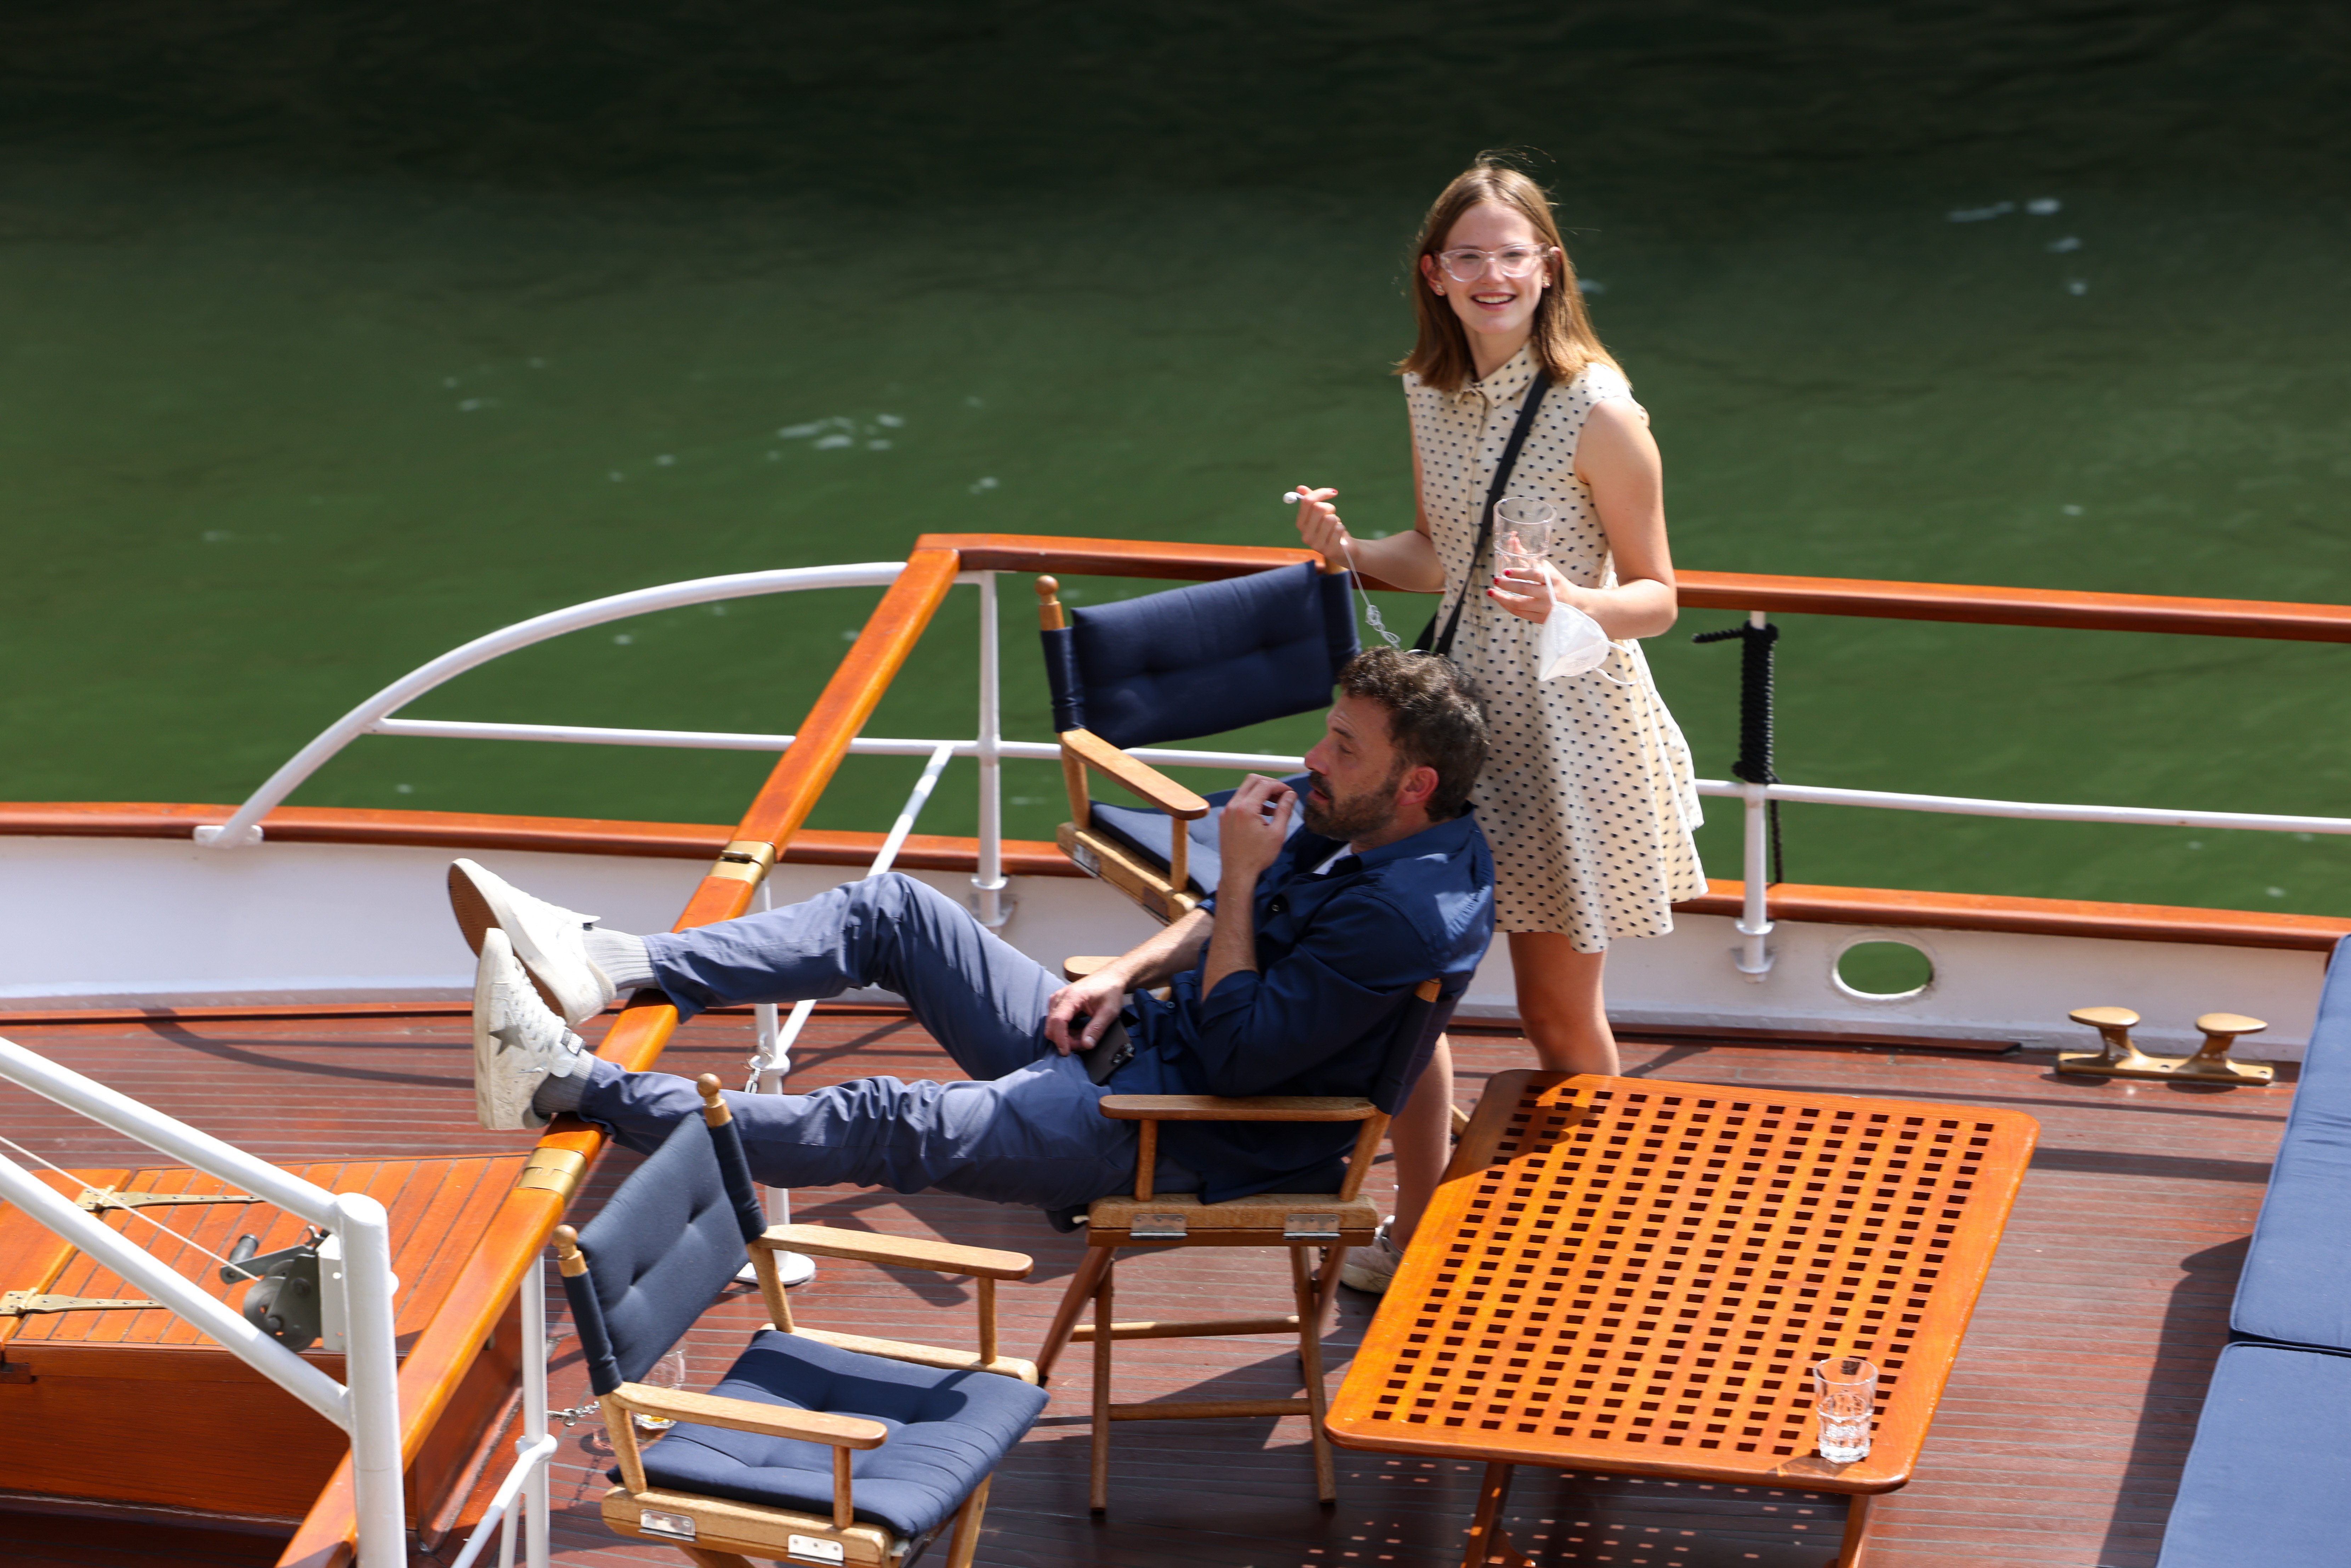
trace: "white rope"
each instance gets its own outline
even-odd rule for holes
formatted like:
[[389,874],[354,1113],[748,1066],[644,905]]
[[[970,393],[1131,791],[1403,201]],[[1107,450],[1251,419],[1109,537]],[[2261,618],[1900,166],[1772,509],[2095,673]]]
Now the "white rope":
[[[126,1206],[120,1211],[144,1220],[175,1239],[227,1267],[245,1273],[242,1266],[214,1252],[149,1215],[141,1207]],[[92,1190],[78,1176],[1,1134],[0,1143],[27,1159],[81,1186],[84,1191]],[[222,1195],[233,1197],[245,1195]]]

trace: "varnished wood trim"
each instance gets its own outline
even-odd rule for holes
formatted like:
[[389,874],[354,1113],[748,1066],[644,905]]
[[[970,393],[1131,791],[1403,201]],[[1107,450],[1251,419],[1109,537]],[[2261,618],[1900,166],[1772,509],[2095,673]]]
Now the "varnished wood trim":
[[[345,843],[429,847],[462,851],[502,850],[708,861],[732,841],[734,829],[717,825],[337,808],[279,808],[264,821],[267,839],[274,842]],[[224,824],[235,810],[228,805],[134,802],[0,802],[0,836],[93,837],[187,840],[196,826]],[[807,830],[796,834],[782,859],[784,864],[869,865],[885,836],[882,833]],[[909,870],[975,871],[977,860],[977,839],[912,833],[901,848],[895,864]],[[1004,840],[1003,867],[1009,875],[1082,877],[1050,841]]]
[[[1679,601],[1686,608],[1715,609],[2329,642],[2351,642],[2351,606],[2147,595],[2060,590],[1683,570],[1677,572]],[[919,547],[959,551],[964,569],[1077,573],[1199,580],[1232,577],[1320,558],[1302,549],[1207,545],[1046,536],[943,534],[923,536]],[[1366,586],[1393,587],[1369,579]]]
[[1102,1097],[1098,1103],[1102,1114],[1114,1119],[1196,1121],[1270,1121],[1301,1123],[1358,1122],[1380,1114],[1370,1101],[1353,1097],[1256,1096],[1236,1097],[1171,1093],[1167,1094],[1116,1094]]
[[2074,591],[1680,570],[1676,574],[1681,607],[2074,629],[2212,635],[2334,643],[2351,642],[2351,606],[2158,596]]
[[943,1272],[1015,1281],[1027,1278],[1035,1264],[1026,1254],[958,1245],[925,1239],[878,1234],[816,1224],[774,1225],[751,1244],[756,1248],[779,1249],[824,1257],[907,1267]]
[[1258,547],[1007,534],[928,534],[919,537],[915,549],[957,552],[963,570],[1087,573],[1134,578],[1208,580],[1241,576],[1305,561],[1322,562],[1318,554],[1301,548]]
[[1188,821],[1207,816],[1210,807],[1203,797],[1084,729],[1071,729],[1058,736],[1065,756],[1072,755],[1159,810]]
[[[1769,910],[1771,919],[1843,925],[1886,925],[2328,952],[2351,928],[2351,918],[1929,892],[1776,883],[1770,891]],[[1673,906],[1677,914],[1739,916],[1742,911],[1743,883],[1709,880],[1707,895]]]

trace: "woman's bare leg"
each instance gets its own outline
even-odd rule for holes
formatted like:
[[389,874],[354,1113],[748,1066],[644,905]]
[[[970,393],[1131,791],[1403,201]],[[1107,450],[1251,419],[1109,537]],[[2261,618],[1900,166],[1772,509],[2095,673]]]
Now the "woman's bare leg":
[[1395,1215],[1389,1228],[1390,1239],[1400,1249],[1407,1246],[1450,1156],[1450,1112],[1453,1102],[1452,1062],[1447,1037],[1439,1035],[1432,1056],[1402,1111],[1391,1124],[1387,1135],[1395,1161],[1396,1186]]
[[1516,979],[1518,1007],[1525,1034],[1545,1071],[1619,1075],[1622,1064],[1605,1011],[1601,987],[1605,953],[1578,953],[1564,933],[1509,933],[1510,950]]

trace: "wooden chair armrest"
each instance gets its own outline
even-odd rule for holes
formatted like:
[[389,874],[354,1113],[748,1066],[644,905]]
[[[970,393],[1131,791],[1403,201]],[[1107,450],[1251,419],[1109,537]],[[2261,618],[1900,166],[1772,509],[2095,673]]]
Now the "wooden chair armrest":
[[1086,729],[1060,732],[1059,738],[1065,755],[1072,755],[1156,808],[1179,820],[1189,821],[1205,817],[1211,809],[1205,799],[1147,765],[1135,759]]
[[889,1429],[879,1421],[808,1410],[794,1409],[716,1396],[625,1384],[605,1398],[629,1411],[680,1421],[763,1435],[817,1442],[845,1449],[871,1449],[883,1445]]
[[1098,1103],[1102,1113],[1114,1119],[1154,1121],[1250,1121],[1302,1123],[1358,1122],[1381,1114],[1370,1101],[1354,1097],[1300,1097],[1280,1096],[1229,1097],[1189,1094],[1119,1094],[1102,1097]]
[[1000,1280],[1023,1280],[1033,1270],[1035,1261],[1027,1255],[919,1239],[860,1232],[820,1225],[790,1224],[772,1227],[751,1244],[755,1247]]

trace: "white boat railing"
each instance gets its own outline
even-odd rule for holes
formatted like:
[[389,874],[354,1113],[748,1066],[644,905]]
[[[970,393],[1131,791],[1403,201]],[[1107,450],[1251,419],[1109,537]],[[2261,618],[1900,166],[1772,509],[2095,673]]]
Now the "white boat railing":
[[[398,710],[450,679],[503,654],[567,632],[643,613],[730,599],[823,588],[883,586],[897,579],[904,562],[782,570],[694,580],[604,598],[537,617],[468,643],[378,692],[305,747],[220,826],[195,829],[197,841],[225,849],[260,841],[262,818],[342,748],[361,735],[782,752],[792,747],[794,735],[398,718]],[[1771,967],[1768,809],[1778,801],[1984,817],[2351,835],[2351,818],[2031,802],[1905,792],[1698,779],[1698,794],[1741,800],[1743,897],[1734,963],[1742,974],[1760,982]],[[1010,916],[1001,858],[1002,760],[1059,761],[1056,744],[1005,740],[1001,736],[1000,656],[995,570],[963,572],[955,580],[981,589],[977,735],[969,740],[860,736],[849,744],[851,756],[926,756],[934,761],[909,808],[918,810],[943,756],[978,759],[978,853],[972,904],[982,921],[995,930]],[[1155,766],[1295,772],[1303,758],[1285,755],[1169,747],[1137,747],[1131,754]]]
[[170,1311],[349,1435],[360,1568],[401,1568],[407,1561],[389,1226],[383,1205],[364,1194],[333,1194],[5,1039],[0,1039],[0,1076],[263,1200],[329,1233],[334,1250],[322,1249],[319,1286],[329,1345],[345,1354],[347,1384],[338,1383],[219,1300],[15,1162],[0,1156],[0,1197]]

